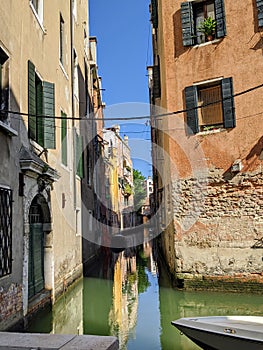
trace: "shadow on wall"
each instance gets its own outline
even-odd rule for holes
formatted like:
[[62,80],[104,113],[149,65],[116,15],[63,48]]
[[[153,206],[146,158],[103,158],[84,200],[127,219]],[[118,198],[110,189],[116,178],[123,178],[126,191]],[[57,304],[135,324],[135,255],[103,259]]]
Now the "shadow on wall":
[[246,160],[248,161],[255,156],[259,157],[261,154],[263,150],[263,135],[254,146],[251,150],[249,154],[247,155]]

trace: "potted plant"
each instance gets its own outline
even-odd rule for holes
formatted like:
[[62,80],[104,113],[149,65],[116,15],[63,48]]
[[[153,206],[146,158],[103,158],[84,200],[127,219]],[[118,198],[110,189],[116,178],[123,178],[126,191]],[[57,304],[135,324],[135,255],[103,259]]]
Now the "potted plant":
[[124,186],[124,190],[123,191],[125,196],[127,196],[127,197],[131,195],[132,193],[132,189],[130,184],[126,183]]
[[213,40],[216,30],[216,22],[213,18],[209,17],[205,18],[203,22],[202,22],[198,28],[199,31],[203,33],[204,33],[205,36],[207,41],[209,41]]

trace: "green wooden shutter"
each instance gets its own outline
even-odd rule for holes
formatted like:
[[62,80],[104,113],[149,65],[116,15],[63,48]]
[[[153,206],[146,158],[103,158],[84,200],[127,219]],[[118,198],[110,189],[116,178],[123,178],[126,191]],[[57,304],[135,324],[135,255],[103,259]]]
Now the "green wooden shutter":
[[43,109],[43,90],[42,81],[36,77],[36,88],[35,86],[36,94],[36,120],[37,128],[36,141],[42,146],[44,146],[44,128]]
[[235,119],[235,111],[233,93],[233,84],[231,76],[230,78],[226,78],[222,80],[222,93],[223,105],[223,109],[224,127],[227,128],[232,128],[236,126]]
[[153,27],[154,28],[158,28],[158,15],[157,0],[151,0],[151,19]]
[[193,12],[192,3],[187,1],[188,2],[185,2],[181,3],[181,13],[182,29],[182,33],[183,45],[186,46],[190,46],[194,45],[194,25]]
[[198,113],[198,111],[196,107],[198,106],[197,87],[195,86],[190,86],[185,88],[185,100],[187,112],[186,111],[187,117],[188,134],[192,134],[197,133],[199,132]]
[[82,136],[77,134],[76,135],[76,155],[76,173],[79,177],[83,178],[83,147]]
[[224,0],[215,0],[215,17],[217,25],[216,26],[216,34],[217,38],[220,38],[225,36],[226,34],[225,12],[224,5]]
[[55,99],[54,84],[52,83],[47,82],[43,82],[43,115],[45,116],[49,116],[48,118],[44,118],[43,120],[44,126],[44,147],[47,148],[51,149],[55,149]]
[[160,76],[160,69],[159,65],[155,65],[154,67],[153,65],[153,95],[154,99],[156,98],[160,98],[161,94]]
[[261,27],[263,26],[263,0],[256,0],[256,4],[258,12],[258,26]]
[[28,61],[28,112],[29,116],[28,123],[28,131],[29,137],[33,139],[34,140],[36,140],[37,131],[36,116],[36,101],[35,80],[35,68],[34,64],[30,61]]
[[67,123],[66,114],[62,112],[61,115],[61,116],[65,118],[61,120],[61,160],[64,165],[67,165]]

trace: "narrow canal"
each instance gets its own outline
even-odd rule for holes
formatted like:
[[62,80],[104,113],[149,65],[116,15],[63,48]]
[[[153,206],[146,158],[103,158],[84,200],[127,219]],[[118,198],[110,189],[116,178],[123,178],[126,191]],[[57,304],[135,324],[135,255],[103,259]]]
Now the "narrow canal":
[[63,295],[54,306],[52,310],[45,309],[31,321],[27,332],[39,332],[63,334],[82,334],[113,335],[119,337],[120,350],[195,350],[200,349],[184,336],[180,334],[178,330],[171,325],[171,321],[183,317],[214,315],[263,315],[263,309],[262,296],[256,295],[233,294],[210,292],[185,292],[176,290],[171,287],[167,275],[161,265],[156,263],[153,257],[151,243],[136,250],[112,255],[106,254],[91,272],[89,276],[78,282]]

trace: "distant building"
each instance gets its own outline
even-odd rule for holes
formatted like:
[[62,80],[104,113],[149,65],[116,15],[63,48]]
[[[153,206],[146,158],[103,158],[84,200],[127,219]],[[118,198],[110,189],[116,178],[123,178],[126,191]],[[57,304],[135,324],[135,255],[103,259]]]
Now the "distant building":
[[112,127],[103,129],[103,138],[106,142],[104,155],[107,161],[108,185],[110,195],[108,199],[108,206],[112,209],[114,224],[122,229],[134,226],[134,214],[133,191],[133,166],[131,158],[130,149],[128,142],[128,137],[124,136],[123,140],[120,134],[120,127],[118,125]]
[[[204,281],[228,283],[230,289],[232,279],[238,282],[233,288],[243,287],[243,281],[255,282],[255,289],[261,289],[256,283],[262,283],[262,251],[263,229],[262,212],[263,208],[262,185],[263,133],[262,122],[263,118],[262,83],[263,74],[262,45],[262,1],[237,2],[229,0],[191,0],[187,1],[163,0],[151,0],[151,17],[153,33],[153,66],[149,68],[149,79],[153,149],[154,211],[158,211],[160,230],[166,230],[162,237],[162,245],[170,270],[174,275],[179,285],[188,288],[208,288],[209,283]],[[200,30],[200,26],[207,17],[215,19],[215,29],[210,36]]]

